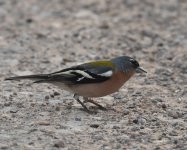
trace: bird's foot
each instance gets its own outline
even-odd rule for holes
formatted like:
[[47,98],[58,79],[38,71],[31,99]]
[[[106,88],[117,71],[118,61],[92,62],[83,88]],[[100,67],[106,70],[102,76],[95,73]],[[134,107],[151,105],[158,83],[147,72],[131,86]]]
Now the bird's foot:
[[83,104],[85,103],[80,100],[78,95],[76,94],[75,93],[74,97],[77,101],[78,102],[82,105],[84,111],[90,114],[97,114],[97,112],[96,111],[92,111],[87,108],[86,105]]
[[82,102],[85,103],[89,102],[95,105],[101,110],[106,111],[108,109],[103,106],[97,103],[91,99],[87,97],[83,97],[84,101]]

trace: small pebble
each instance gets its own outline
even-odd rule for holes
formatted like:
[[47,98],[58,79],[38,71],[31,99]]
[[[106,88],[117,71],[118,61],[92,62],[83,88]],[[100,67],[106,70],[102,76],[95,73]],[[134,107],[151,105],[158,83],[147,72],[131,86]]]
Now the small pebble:
[[28,145],[34,145],[34,142],[29,142]]
[[42,120],[44,121],[37,121],[36,124],[41,125],[47,126],[51,124],[50,123],[49,121]]
[[6,102],[5,101],[4,106],[9,106],[13,103],[11,102]]
[[58,111],[60,111],[60,107],[58,106],[56,106],[55,110]]
[[9,149],[7,145],[2,145],[0,148],[2,150],[8,150]]
[[164,101],[160,98],[156,98],[151,101],[154,103],[162,102]]
[[167,104],[162,104],[161,107],[165,110],[167,106],[165,105]]
[[61,95],[60,94],[60,93],[56,91],[52,94],[55,96]]
[[109,28],[109,24],[107,22],[103,22],[98,26],[102,29],[108,29]]
[[53,147],[59,148],[63,148],[65,145],[63,141],[59,141],[53,145],[55,146]]
[[131,131],[139,131],[141,129],[137,126],[133,126],[131,129]]
[[139,118],[138,119],[138,123],[142,125],[146,124],[146,119],[141,117]]
[[14,108],[11,110],[10,109],[10,113],[17,113],[18,111],[18,109]]
[[117,143],[115,143],[112,148],[115,149],[120,149],[121,147],[121,145]]
[[138,119],[134,119],[133,122],[133,123],[138,124]]
[[39,140],[42,140],[42,138],[40,137],[36,138]]
[[34,21],[30,18],[27,18],[26,21],[28,23],[32,23]]
[[170,110],[168,112],[168,116],[173,117],[173,119],[177,119],[178,117],[178,115],[176,111]]
[[170,134],[168,135],[173,136],[178,136],[178,133],[174,130],[168,133]]
[[12,114],[7,113],[3,113],[2,115],[1,113],[1,118],[10,119],[12,116]]
[[76,117],[75,120],[76,121],[81,121],[81,118]]
[[90,127],[94,128],[98,128],[100,126],[97,124],[91,124]]
[[47,94],[45,97],[45,100],[48,100],[50,98]]
[[120,127],[115,125],[111,128],[114,129],[120,129]]
[[126,109],[123,111],[123,115],[128,115],[129,113],[129,111],[130,110]]
[[112,148],[108,146],[106,146],[105,145],[104,150],[112,150]]
[[30,104],[31,107],[33,107],[37,104],[33,102],[33,103]]
[[95,135],[91,138],[94,139],[96,141],[104,140],[102,139],[105,138],[101,135]]
[[132,109],[136,107],[136,104],[133,102],[132,102],[128,104],[128,108]]
[[15,96],[18,94],[15,92],[12,94]]

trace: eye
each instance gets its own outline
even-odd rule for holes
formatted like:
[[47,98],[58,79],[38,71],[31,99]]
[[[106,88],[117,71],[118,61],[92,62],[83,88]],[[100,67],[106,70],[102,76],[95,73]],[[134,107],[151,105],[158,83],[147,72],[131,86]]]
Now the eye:
[[128,60],[136,67],[139,67],[139,63],[135,60],[131,58],[131,59]]

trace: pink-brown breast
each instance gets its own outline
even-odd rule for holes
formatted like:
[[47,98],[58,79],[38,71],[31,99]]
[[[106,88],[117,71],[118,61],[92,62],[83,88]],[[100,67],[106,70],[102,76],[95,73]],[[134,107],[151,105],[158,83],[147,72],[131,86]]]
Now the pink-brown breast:
[[123,84],[133,76],[135,72],[133,70],[132,72],[126,73],[122,72],[114,73],[114,74],[110,79],[106,81],[101,83],[83,84],[79,85],[75,85],[72,87],[71,88],[71,92],[77,93],[78,95],[88,97],[100,97],[108,95],[113,93],[117,91],[118,91],[119,88],[123,86]]

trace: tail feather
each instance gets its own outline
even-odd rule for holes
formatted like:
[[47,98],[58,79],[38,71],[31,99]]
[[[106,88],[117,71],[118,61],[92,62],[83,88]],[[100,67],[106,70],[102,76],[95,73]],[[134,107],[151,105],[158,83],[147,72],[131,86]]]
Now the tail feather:
[[50,74],[36,74],[38,75],[34,75],[18,76],[6,78],[3,80],[19,80],[17,81],[22,80],[32,80],[34,84],[35,83],[49,83],[58,82],[69,83],[67,84],[72,83],[72,81],[73,77],[69,76],[67,76],[67,74],[54,75]]
[[42,79],[40,80],[36,80],[32,83],[49,83],[49,80],[47,79]]
[[7,80],[21,80],[25,79],[32,80],[46,80],[50,77],[49,76],[48,74],[39,74],[37,75],[33,75],[19,76],[11,77],[4,79]]

